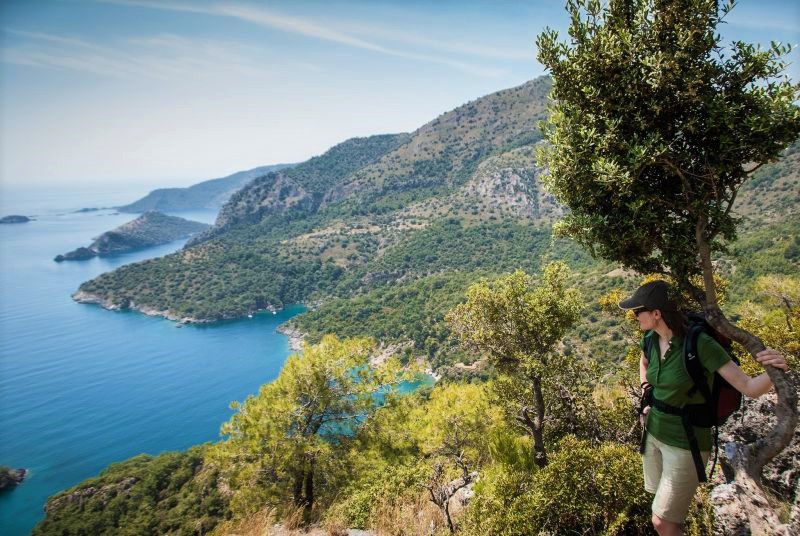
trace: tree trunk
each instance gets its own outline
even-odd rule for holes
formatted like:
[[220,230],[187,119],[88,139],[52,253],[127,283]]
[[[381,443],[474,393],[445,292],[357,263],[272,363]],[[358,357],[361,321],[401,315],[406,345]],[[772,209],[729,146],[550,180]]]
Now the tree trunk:
[[314,487],[313,483],[314,471],[314,464],[312,460],[309,470],[306,472],[304,485],[305,487],[304,505],[306,509],[310,511],[313,505],[314,499]]
[[428,490],[430,495],[430,500],[440,508],[444,514],[450,532],[454,533],[456,529],[449,510],[449,501],[460,489],[468,485],[479,477],[477,472],[467,473],[465,468],[464,475],[460,478],[456,479],[445,485],[442,484],[440,480],[443,474],[443,465],[437,464],[433,476],[429,479],[429,483],[425,486]]
[[543,438],[543,433],[545,413],[545,404],[541,384],[541,380],[538,376],[533,379],[533,384],[535,399],[535,408],[536,414],[534,418],[534,426],[533,435],[535,451],[535,461],[539,467],[544,467],[547,463],[547,458]]
[[[730,445],[726,450],[734,472],[733,486],[740,504],[729,511],[745,512],[752,534],[790,534],[790,526],[780,522],[779,517],[767,500],[760,486],[762,469],[771,460],[791,443],[798,421],[797,393],[793,388],[784,371],[767,365],[765,369],[775,388],[778,400],[776,407],[776,425],[767,435],[751,443]],[[742,345],[755,357],[757,353],[765,349],[763,342],[756,336],[730,323],[720,309],[714,284],[710,248],[705,235],[705,224],[699,223],[697,227],[696,240],[702,268],[705,294],[702,300],[706,319],[719,332]]]
[[293,489],[293,501],[296,506],[301,506],[304,504],[303,491],[304,475],[302,472],[294,476]]

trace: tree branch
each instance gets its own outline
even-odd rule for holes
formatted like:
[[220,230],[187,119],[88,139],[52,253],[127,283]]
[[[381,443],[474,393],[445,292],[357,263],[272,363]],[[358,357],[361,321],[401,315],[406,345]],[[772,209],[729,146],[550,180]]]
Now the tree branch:
[[[775,408],[777,423],[767,436],[747,445],[747,448],[736,449],[737,455],[746,458],[734,461],[733,465],[744,471],[756,483],[760,482],[762,468],[792,441],[797,422],[797,393],[792,387],[784,371],[767,365],[765,369],[778,394],[778,403]],[[705,288],[705,302],[704,307],[706,318],[715,329],[727,337],[741,344],[755,357],[757,353],[765,349],[764,343],[756,336],[730,323],[720,309],[714,285],[714,270],[711,260],[711,253],[705,233],[705,220],[698,220],[696,232],[697,247],[703,272],[703,281]]]

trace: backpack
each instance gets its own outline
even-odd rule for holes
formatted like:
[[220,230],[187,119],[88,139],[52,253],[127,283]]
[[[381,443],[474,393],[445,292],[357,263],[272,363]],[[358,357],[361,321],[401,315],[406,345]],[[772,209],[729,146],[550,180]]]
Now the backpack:
[[[715,428],[714,441],[714,462],[708,478],[712,477],[718,458],[718,429],[741,406],[742,394],[732,386],[716,371],[713,375],[712,384],[710,390],[706,380],[705,371],[698,357],[698,338],[701,333],[706,333],[719,343],[734,363],[739,364],[739,360],[731,351],[731,340],[717,331],[710,325],[702,314],[688,313],[689,323],[684,348],[683,360],[684,368],[691,379],[693,384],[687,393],[690,397],[699,391],[705,402],[701,404],[688,405],[682,408],[675,407],[653,398],[653,406],[665,413],[681,416],[684,428],[685,429],[700,483],[707,480],[693,426]],[[653,343],[652,337],[646,340],[646,356],[650,356]]]

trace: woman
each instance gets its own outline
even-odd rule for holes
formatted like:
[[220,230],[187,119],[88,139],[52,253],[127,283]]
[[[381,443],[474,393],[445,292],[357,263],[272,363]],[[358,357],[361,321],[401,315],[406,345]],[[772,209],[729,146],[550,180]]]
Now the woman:
[[[641,343],[640,376],[643,392],[651,389],[654,398],[669,406],[681,408],[689,404],[702,404],[704,400],[696,390],[692,390],[693,382],[683,366],[683,348],[687,327],[687,320],[671,297],[671,287],[664,281],[653,281],[642,286],[629,298],[618,303],[620,308],[633,311],[645,335]],[[646,439],[643,457],[645,489],[655,495],[652,506],[652,520],[654,527],[660,536],[680,535],[690,504],[700,482],[681,416],[664,412],[649,406],[643,409],[642,423],[645,428]],[[726,351],[709,335],[701,333],[698,339],[698,356],[710,385],[714,372],[718,372],[732,386],[748,397],[757,398],[771,389],[772,383],[766,372],[752,379],[730,359]],[[693,431],[701,452],[703,467],[707,462],[711,445],[711,428],[695,427]],[[757,354],[757,360],[763,365],[789,370],[781,353],[769,348]],[[650,349],[650,355],[646,355],[645,349]]]

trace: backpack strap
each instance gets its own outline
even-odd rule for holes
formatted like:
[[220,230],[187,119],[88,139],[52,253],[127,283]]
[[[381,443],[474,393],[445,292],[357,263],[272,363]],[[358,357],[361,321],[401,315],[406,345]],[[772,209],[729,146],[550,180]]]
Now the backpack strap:
[[[684,369],[692,380],[693,384],[687,394],[691,397],[697,390],[702,395],[707,405],[710,405],[713,399],[706,379],[704,370],[699,358],[698,347],[699,334],[705,330],[701,324],[691,324],[684,343]],[[709,408],[710,412],[716,412],[716,408]]]
[[691,410],[692,406],[680,408],[675,406],[670,405],[658,399],[653,399],[653,407],[664,413],[680,416],[683,427],[686,434],[699,482],[706,482],[707,478],[705,472],[705,467],[703,463],[697,439],[691,419]]
[[[653,338],[652,335],[644,338],[644,349],[645,357],[649,362],[652,358]],[[642,429],[642,433],[640,441],[639,450],[640,454],[644,454],[646,450],[647,431],[646,424],[643,424]],[[652,405],[654,399],[652,387],[651,390],[646,394],[650,397],[646,400],[644,396],[642,398],[640,411],[644,409],[645,404]]]

